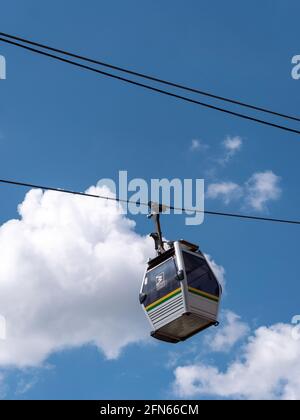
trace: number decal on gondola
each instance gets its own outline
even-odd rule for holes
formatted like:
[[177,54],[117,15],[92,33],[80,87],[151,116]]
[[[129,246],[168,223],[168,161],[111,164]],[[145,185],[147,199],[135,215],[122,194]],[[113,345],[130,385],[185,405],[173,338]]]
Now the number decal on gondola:
[[164,272],[160,273],[160,274],[156,276],[156,290],[158,291],[162,289],[166,286],[165,275],[164,277]]

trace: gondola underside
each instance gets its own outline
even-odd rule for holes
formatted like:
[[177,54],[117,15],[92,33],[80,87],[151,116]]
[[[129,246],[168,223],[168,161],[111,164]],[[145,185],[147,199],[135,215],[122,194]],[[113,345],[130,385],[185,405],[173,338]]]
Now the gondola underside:
[[[148,311],[148,315],[155,329],[155,330],[151,332],[151,336],[160,340],[172,343],[177,343],[183,341],[200,332],[214,325],[217,325],[217,321],[215,316],[217,304],[217,302],[213,302],[203,297],[197,296],[189,292],[187,296],[190,304],[190,311],[186,313],[182,291],[176,291],[172,292],[175,296],[153,308],[153,307]],[[200,303],[201,310],[199,307]]]
[[166,325],[162,327],[155,331],[151,332],[151,336],[162,341],[173,343],[177,343],[183,341],[204,330],[216,324],[216,321],[210,321],[199,316],[191,313],[185,313],[178,318]]

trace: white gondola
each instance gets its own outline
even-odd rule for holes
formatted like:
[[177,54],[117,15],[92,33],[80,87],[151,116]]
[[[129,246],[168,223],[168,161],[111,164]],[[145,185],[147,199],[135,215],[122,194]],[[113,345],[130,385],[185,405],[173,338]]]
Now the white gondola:
[[159,212],[152,214],[156,220],[157,232],[152,235],[156,244],[157,256],[148,262],[140,292],[140,302],[153,329],[151,335],[157,339],[173,343],[183,341],[197,333],[218,324],[218,316],[222,290],[221,286],[205,257],[197,246],[183,240],[168,243],[169,249],[165,250],[160,228]]

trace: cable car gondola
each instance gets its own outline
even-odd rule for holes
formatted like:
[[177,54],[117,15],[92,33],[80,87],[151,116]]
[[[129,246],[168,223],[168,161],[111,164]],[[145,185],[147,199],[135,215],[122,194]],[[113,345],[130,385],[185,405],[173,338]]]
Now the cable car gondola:
[[160,214],[163,210],[163,206],[150,203],[151,211],[150,217],[154,219],[156,227],[156,232],[149,235],[154,239],[157,256],[149,260],[145,272],[139,298],[145,313],[153,329],[151,336],[160,340],[172,343],[178,343],[212,326],[218,325],[218,316],[222,290],[221,286],[205,257],[198,246],[183,240],[165,243],[162,239],[160,223]]

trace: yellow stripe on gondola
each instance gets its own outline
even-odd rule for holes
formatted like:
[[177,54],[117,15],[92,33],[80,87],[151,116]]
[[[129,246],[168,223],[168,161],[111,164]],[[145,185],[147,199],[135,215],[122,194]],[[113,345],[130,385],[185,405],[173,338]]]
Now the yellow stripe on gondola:
[[208,293],[198,289],[192,287],[188,287],[188,290],[191,292],[201,296],[217,302],[219,301],[219,297]]
[[173,291],[159,299],[146,307],[145,306],[146,311],[148,311],[152,309],[162,303],[168,300],[172,297],[180,293],[181,292],[181,288],[178,288]]

